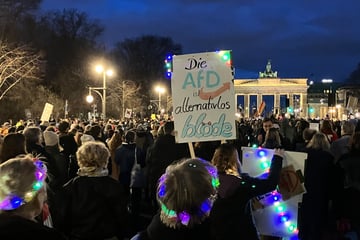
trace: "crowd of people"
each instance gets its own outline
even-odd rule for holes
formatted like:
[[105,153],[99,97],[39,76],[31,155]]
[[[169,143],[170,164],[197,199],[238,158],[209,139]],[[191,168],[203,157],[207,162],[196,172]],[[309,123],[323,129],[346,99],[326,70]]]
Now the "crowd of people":
[[[281,239],[275,236],[264,236],[258,233],[252,214],[252,199],[275,190],[280,180],[280,174],[285,151],[305,152],[307,156],[304,169],[304,180],[305,192],[298,210],[298,238],[303,240],[340,239],[360,239],[360,213],[358,205],[360,201],[360,121],[353,120],[337,121],[326,119],[319,121],[317,130],[313,128],[309,120],[289,118],[283,115],[278,118],[242,119],[236,122],[237,138],[232,140],[195,142],[192,150],[187,143],[176,143],[173,120],[144,120],[123,122],[114,120],[89,122],[76,119],[64,119],[54,122],[19,121],[15,123],[7,120],[0,129],[0,239],[22,239],[26,237],[41,239],[93,240],[202,239],[244,239],[249,240]],[[267,178],[255,178],[242,171],[242,147],[253,147],[275,149]]]

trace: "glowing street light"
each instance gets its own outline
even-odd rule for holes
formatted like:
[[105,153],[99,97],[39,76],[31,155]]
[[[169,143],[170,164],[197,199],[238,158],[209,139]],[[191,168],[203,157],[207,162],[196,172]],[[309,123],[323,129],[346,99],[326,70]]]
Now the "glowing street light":
[[[109,69],[105,69],[102,65],[97,65],[95,68],[96,72],[102,74],[103,82],[103,86],[101,87],[89,87],[89,94],[86,98],[87,102],[92,103],[94,99],[92,95],[91,94],[92,91],[96,92],[100,97],[102,102],[102,116],[104,121],[106,118],[106,88],[107,90],[106,84],[107,76],[109,76],[109,77],[113,75],[113,70]],[[102,90],[102,93],[101,93],[97,90]]]
[[160,113],[161,113],[161,94],[165,93],[165,88],[159,85],[158,84],[155,88],[155,90],[158,94],[158,105]]
[[333,80],[331,79],[322,79],[321,82],[324,83],[333,83]]

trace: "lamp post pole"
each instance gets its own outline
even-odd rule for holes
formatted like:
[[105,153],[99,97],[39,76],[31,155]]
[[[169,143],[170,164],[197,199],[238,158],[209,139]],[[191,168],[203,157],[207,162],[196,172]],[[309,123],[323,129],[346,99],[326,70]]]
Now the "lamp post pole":
[[158,105],[159,109],[158,109],[159,111],[160,116],[161,114],[161,94],[165,92],[165,88],[161,86],[156,86],[155,89],[156,92],[158,92]]
[[[92,91],[99,95],[100,98],[102,102],[102,103],[103,108],[105,103],[106,105],[106,101],[104,101],[105,95],[102,95],[105,93],[103,91],[103,94],[99,91],[97,90],[104,90],[104,88],[102,87],[89,87],[89,93],[87,97],[86,98],[87,102],[91,103],[95,100],[94,99],[91,93]],[[95,119],[95,103],[93,106],[93,113]],[[102,110],[102,114],[104,114],[104,107]]]
[[111,69],[106,69],[101,65],[97,65],[95,69],[96,71],[97,72],[102,74],[102,77],[103,83],[102,87],[90,88],[93,90],[95,89],[102,90],[102,95],[100,92],[96,92],[101,96],[102,104],[102,117],[105,122],[106,118],[106,92],[107,88],[106,83],[107,79],[107,75],[110,76],[114,73],[113,72]]
[[161,112],[161,91],[159,91],[159,105],[158,103],[160,114]]
[[103,71],[103,91],[102,106],[102,113],[104,121],[106,120],[106,71]]
[[123,115],[122,113],[122,118],[125,119],[125,95],[124,95],[125,93],[124,88],[125,84],[125,80],[123,80],[122,83],[122,111]]

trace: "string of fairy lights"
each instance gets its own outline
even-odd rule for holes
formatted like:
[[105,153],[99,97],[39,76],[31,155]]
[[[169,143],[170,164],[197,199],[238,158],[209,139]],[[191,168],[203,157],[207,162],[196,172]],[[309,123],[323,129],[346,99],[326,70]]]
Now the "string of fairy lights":
[[[270,197],[268,197],[264,200],[266,205],[270,207],[273,211],[274,223],[277,228],[284,230],[291,235],[291,239],[297,239],[298,232],[296,215],[295,217],[290,210],[288,210],[285,202],[283,201],[281,193],[277,189],[270,193]],[[254,145],[253,147],[255,150],[255,155],[259,161],[258,162],[258,167],[261,172],[266,173],[260,177],[265,177],[269,173],[272,156],[269,149],[265,149]],[[245,154],[245,158],[250,156]]]

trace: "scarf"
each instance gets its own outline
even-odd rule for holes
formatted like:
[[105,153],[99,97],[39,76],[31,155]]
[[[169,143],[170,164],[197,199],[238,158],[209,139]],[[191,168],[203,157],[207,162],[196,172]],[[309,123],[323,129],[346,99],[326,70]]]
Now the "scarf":
[[108,169],[106,168],[87,167],[81,167],[83,168],[79,168],[77,174],[80,176],[97,177],[108,176]]

